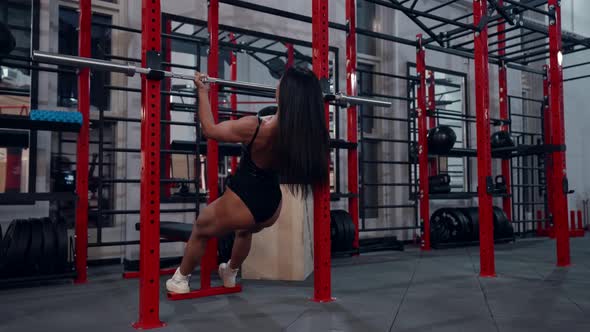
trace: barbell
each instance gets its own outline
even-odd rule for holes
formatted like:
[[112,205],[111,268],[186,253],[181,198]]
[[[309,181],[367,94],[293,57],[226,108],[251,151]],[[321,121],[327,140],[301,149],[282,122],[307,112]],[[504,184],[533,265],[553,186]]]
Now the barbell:
[[[181,74],[169,71],[159,70],[134,66],[129,64],[125,64],[104,60],[39,51],[32,51],[32,59],[36,62],[59,65],[65,65],[80,68],[89,68],[101,71],[124,73],[128,76],[133,76],[137,74],[142,74],[150,76],[158,76],[163,77],[194,81],[194,75]],[[227,80],[211,77],[205,77],[202,82],[216,84],[221,86],[275,93],[277,89],[272,86],[255,83],[239,81]],[[343,104],[358,105],[362,104],[380,107],[391,107],[391,102],[376,99],[354,96],[350,96],[340,93],[324,95],[327,100],[333,100]]]

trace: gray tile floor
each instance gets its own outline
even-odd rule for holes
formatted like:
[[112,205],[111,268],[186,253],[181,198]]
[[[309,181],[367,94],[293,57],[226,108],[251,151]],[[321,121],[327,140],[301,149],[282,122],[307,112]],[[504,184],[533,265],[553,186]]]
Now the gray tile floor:
[[[333,294],[338,300],[327,304],[312,303],[308,299],[312,293],[312,277],[302,283],[245,281],[243,293],[195,300],[171,302],[162,297],[160,309],[162,319],[168,326],[158,331],[456,331],[581,331],[590,332],[590,236],[572,240],[572,267],[561,269],[555,267],[555,243],[550,240],[521,240],[514,244],[496,245],[496,278],[477,278],[479,260],[477,247],[444,250],[425,253],[410,247],[404,252],[390,252],[369,254],[358,257],[338,259],[333,262]],[[85,285],[56,285],[0,291],[0,332],[36,331],[135,331],[129,326],[138,316],[138,280],[121,280],[118,268],[91,268],[91,282]]]

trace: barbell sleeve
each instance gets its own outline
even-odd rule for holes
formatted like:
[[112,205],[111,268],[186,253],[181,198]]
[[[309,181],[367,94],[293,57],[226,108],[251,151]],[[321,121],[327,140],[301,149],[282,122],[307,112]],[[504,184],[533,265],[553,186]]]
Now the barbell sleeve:
[[90,68],[103,71],[107,71],[123,73],[129,76],[134,76],[137,72],[137,67],[126,64],[121,64],[104,60],[95,59],[84,57],[75,56],[58,54],[40,51],[32,51],[32,59],[37,62],[60,65],[63,65],[81,68]]

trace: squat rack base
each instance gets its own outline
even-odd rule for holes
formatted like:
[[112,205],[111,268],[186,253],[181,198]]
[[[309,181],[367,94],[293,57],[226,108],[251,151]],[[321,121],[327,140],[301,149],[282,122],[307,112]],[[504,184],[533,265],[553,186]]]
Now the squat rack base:
[[167,294],[167,298],[172,301],[190,299],[206,297],[218,295],[237,293],[242,292],[242,286],[239,284],[234,287],[228,288],[221,286],[195,290],[185,294],[170,293],[169,291]]

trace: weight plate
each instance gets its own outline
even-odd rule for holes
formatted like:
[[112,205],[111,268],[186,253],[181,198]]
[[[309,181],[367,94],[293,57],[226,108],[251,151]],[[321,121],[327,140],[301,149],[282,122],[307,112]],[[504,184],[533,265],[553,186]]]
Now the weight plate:
[[335,210],[330,212],[331,231],[333,228],[333,232],[334,236],[331,239],[331,245],[332,251],[341,251],[343,241],[344,231],[341,223]]
[[66,221],[63,219],[57,219],[54,226],[57,249],[57,256],[56,260],[57,264],[57,269],[64,272],[68,262],[68,238]]
[[493,209],[494,231],[494,239],[498,239],[503,237],[504,226],[503,225],[504,220],[503,220],[505,216],[503,212],[500,208],[494,206]]
[[443,219],[442,211],[439,209],[431,216],[430,223],[431,242],[435,246],[439,244],[448,243],[450,239],[450,232],[447,227],[446,223]]
[[345,221],[344,226],[345,224],[345,231],[346,235],[347,235],[345,244],[346,246],[344,250],[352,250],[353,248],[353,244],[355,235],[355,231],[354,224],[351,217],[348,212],[344,211],[343,212],[343,218]]
[[40,269],[40,273],[53,273],[55,266],[56,253],[55,240],[55,236],[53,228],[53,224],[49,218],[44,218],[40,220],[42,224],[43,242]]
[[30,242],[31,226],[28,220],[19,220],[21,219],[15,221],[16,223],[13,235],[8,248],[6,258],[7,268],[7,273],[11,275],[22,275],[26,267],[26,257]]
[[11,245],[13,239],[16,223],[14,219],[9,225],[3,238],[0,244],[0,273],[4,274],[8,270],[4,267],[7,266],[7,253],[8,249]]
[[471,207],[467,208],[462,208],[461,210],[469,220],[469,233],[470,231],[469,238],[473,241],[478,241],[479,239],[479,208],[477,207]]
[[43,233],[42,224],[41,220],[37,219],[30,219],[29,222],[31,225],[31,239],[30,246],[28,251],[27,260],[27,270],[32,273],[35,273],[39,271],[39,266],[41,258],[43,246]]
[[331,223],[333,223],[336,229],[336,235],[337,235],[334,239],[334,244],[333,248],[337,251],[347,251],[352,249],[352,245],[354,240],[354,225],[351,217],[347,211],[343,210],[331,210]]
[[[495,228],[494,235],[496,239],[502,239],[509,238],[513,237],[513,229],[511,223],[502,209],[494,206],[493,208],[495,223]],[[497,226],[497,231],[495,230]]]

